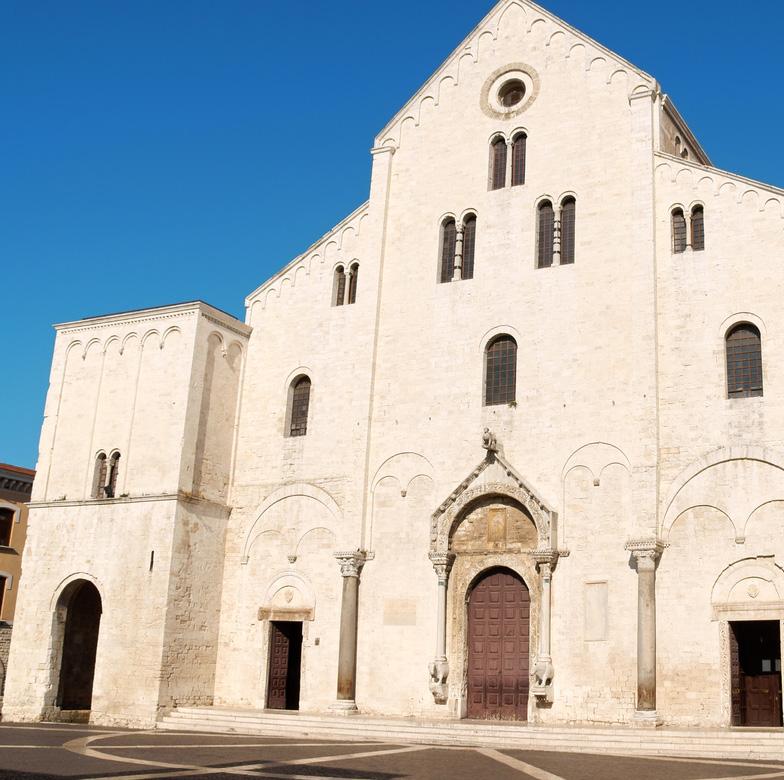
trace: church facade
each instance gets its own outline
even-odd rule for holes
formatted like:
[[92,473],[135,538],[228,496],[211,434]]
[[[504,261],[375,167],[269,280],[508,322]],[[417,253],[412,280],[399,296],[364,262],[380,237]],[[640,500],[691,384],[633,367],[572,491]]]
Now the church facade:
[[7,720],[89,717],[94,723],[150,726],[165,712],[184,705],[572,723],[781,726],[784,617],[784,315],[779,257],[784,255],[784,191],[715,168],[655,79],[527,0],[502,0],[374,139],[369,201],[247,297],[245,323],[199,301],[58,325],[2,716]]

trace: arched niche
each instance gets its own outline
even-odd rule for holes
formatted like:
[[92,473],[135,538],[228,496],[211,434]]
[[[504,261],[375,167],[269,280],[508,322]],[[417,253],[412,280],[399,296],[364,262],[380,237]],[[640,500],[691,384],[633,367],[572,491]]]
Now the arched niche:
[[466,553],[519,552],[537,549],[538,544],[538,533],[536,525],[529,512],[521,502],[512,496],[501,494],[483,493],[468,503],[452,524],[449,535],[449,551],[457,554]]
[[315,617],[315,593],[309,582],[300,574],[292,572],[285,572],[274,578],[268,587],[258,614],[258,620],[293,621],[313,621]]
[[784,569],[776,563],[772,556],[749,558],[733,563],[720,574],[715,583],[711,595],[711,603],[714,619],[731,620],[739,619],[743,620],[784,619]]

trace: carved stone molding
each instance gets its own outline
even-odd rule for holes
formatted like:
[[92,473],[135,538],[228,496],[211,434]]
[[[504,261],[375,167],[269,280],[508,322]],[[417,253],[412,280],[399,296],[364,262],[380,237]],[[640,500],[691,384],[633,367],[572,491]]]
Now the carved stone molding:
[[365,552],[360,550],[348,552],[337,552],[333,554],[339,563],[342,577],[353,577],[358,578],[363,567],[368,558]]
[[455,559],[455,555],[450,553],[434,552],[429,553],[429,558],[437,575],[439,580],[446,580],[450,572]]

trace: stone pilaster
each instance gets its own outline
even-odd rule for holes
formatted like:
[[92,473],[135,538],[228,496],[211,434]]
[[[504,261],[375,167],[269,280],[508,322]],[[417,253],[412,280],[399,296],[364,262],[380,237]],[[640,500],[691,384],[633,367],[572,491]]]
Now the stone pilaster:
[[449,666],[446,654],[447,591],[449,574],[454,560],[454,555],[447,553],[430,553],[429,557],[434,567],[438,580],[437,609],[437,633],[435,658],[429,666],[430,680],[430,690],[437,704],[446,704],[448,699],[448,691],[447,682],[449,671]]
[[641,539],[628,541],[625,548],[630,551],[634,560],[638,576],[637,666],[637,701],[635,719],[639,723],[647,725],[657,725],[661,722],[656,711],[656,614],[655,583],[656,563],[664,548],[663,544],[655,539]]
[[533,555],[539,571],[541,580],[541,597],[540,620],[539,645],[534,675],[535,679],[532,692],[537,699],[552,702],[552,682],[554,675],[554,670],[551,651],[551,590],[552,574],[558,559],[558,551],[550,549],[536,550]]

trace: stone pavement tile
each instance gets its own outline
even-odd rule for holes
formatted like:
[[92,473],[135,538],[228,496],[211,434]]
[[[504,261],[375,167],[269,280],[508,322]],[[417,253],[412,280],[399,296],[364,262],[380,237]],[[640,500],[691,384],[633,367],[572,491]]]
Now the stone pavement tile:
[[102,775],[139,772],[139,765],[106,761],[75,754],[64,750],[45,747],[43,748],[0,748],[0,778],[10,778],[28,774],[57,777],[90,777]]
[[148,744],[153,745],[168,744],[259,744],[263,743],[278,744],[318,743],[327,745],[334,744],[334,741],[296,737],[279,737],[244,735],[200,733],[189,732],[183,733],[164,731],[156,731],[152,732],[142,731],[130,733],[125,732],[115,736],[107,735],[107,740],[100,740],[94,744],[102,744],[110,740],[115,745],[135,745]]
[[5,724],[0,724],[0,751],[3,745],[41,745],[58,746],[70,740],[93,735],[101,732],[85,726],[75,727],[64,726],[58,727],[40,726],[12,726]]
[[[638,757],[608,756],[564,752],[554,753],[512,750],[503,750],[502,752],[569,780],[658,780],[700,780],[708,778],[722,778],[743,777],[757,773],[768,774],[776,770],[755,766],[755,762],[748,762],[741,766],[733,766],[734,759],[725,764],[719,760],[714,763],[692,763],[688,761],[671,761]],[[784,763],[781,770],[784,774]],[[771,765],[766,761],[766,767]]]

